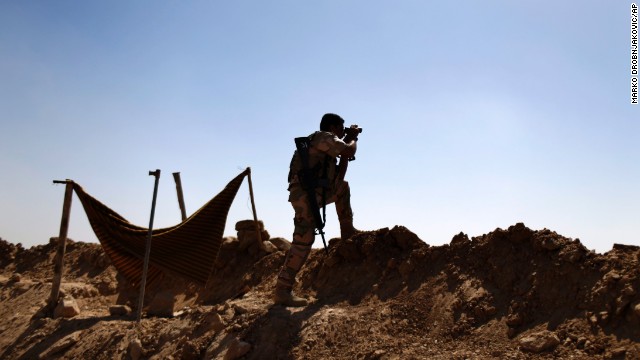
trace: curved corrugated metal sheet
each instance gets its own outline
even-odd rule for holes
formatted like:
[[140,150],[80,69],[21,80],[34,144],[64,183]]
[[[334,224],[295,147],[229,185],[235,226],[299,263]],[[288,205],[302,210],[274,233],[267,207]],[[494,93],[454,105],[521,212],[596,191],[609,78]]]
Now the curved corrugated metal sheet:
[[[250,172],[249,168],[230,181],[224,189],[212,199],[184,221],[172,227],[153,230],[147,281],[147,286],[159,279],[164,269],[204,285],[207,281],[220,247],[229,209],[245,176]],[[148,229],[134,225],[87,193],[79,185],[74,183],[74,189],[82,204],[91,225],[104,250],[117,270],[134,286],[139,285],[142,279],[143,263]]]

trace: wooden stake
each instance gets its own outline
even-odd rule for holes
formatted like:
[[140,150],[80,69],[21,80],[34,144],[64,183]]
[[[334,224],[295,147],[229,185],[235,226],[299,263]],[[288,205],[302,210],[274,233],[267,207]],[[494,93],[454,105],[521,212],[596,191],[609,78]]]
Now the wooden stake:
[[180,172],[174,172],[173,175],[176,185],[178,200],[181,211],[182,219],[183,221],[187,218],[185,205],[184,201],[182,188],[180,176]]
[[256,229],[257,237],[258,244],[260,249],[265,250],[266,250],[261,237],[261,231],[258,220],[257,216],[255,203],[253,190],[251,174],[251,171],[250,167],[247,168],[248,172],[248,179],[250,194],[251,201],[254,220],[255,225]]
[[57,305],[60,292],[61,283],[64,270],[64,257],[66,250],[66,244],[72,200],[73,186],[73,181],[70,180],[62,181],[53,180],[55,184],[66,184],[61,222],[54,268],[54,275],[50,297],[48,301],[48,309],[52,314]]
[[139,323],[141,319],[142,308],[144,303],[144,299],[146,283],[149,261],[151,246],[154,216],[156,204],[157,193],[159,180],[161,171],[158,169],[155,171],[149,171],[149,176],[153,175],[155,178],[155,182],[153,195],[152,204],[149,227],[147,236],[142,278],[139,298],[137,312],[137,322]]

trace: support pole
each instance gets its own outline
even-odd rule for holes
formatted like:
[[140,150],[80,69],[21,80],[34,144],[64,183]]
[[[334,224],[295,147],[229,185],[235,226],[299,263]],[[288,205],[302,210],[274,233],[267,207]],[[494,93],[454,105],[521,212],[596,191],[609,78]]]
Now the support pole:
[[53,184],[66,184],[60,230],[58,240],[58,245],[55,260],[54,275],[50,297],[48,303],[48,311],[53,315],[54,310],[57,305],[64,268],[64,257],[66,250],[66,244],[72,200],[73,186],[73,181],[67,179],[66,181],[53,180]]
[[260,249],[265,250],[265,247],[262,241],[261,235],[261,231],[258,220],[257,216],[255,203],[252,182],[251,171],[250,167],[247,168],[248,172],[248,179],[250,194],[251,201],[252,205],[252,209],[254,220],[257,235],[257,239],[258,243]]
[[182,188],[180,176],[180,172],[174,172],[173,175],[176,185],[177,194],[183,222],[186,218],[187,218],[185,205],[184,201]]
[[152,203],[149,227],[147,236],[143,270],[140,292],[137,311],[137,322],[139,323],[141,319],[142,309],[144,303],[144,299],[146,283],[149,261],[153,228],[154,215],[155,211],[156,202],[158,186],[161,171],[158,169],[155,171],[149,171],[149,176],[155,176],[155,182]]

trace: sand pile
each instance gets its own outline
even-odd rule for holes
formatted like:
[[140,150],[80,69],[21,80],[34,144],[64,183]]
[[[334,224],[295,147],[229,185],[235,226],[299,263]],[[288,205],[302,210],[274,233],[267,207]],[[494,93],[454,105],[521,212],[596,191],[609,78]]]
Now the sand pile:
[[138,326],[134,318],[138,289],[131,288],[116,272],[98,244],[68,242],[62,293],[77,304],[80,314],[71,317],[45,318],[40,311],[50,293],[55,243],[25,249],[0,239],[0,359],[52,358],[149,359],[320,359],[546,359],[550,358],[601,359],[640,359],[640,247],[619,244],[603,255],[588,250],[577,240],[566,238],[548,229],[534,231],[520,224],[479,236],[455,235],[448,246],[429,246],[402,225],[364,233],[346,241],[331,239],[328,254],[322,249],[314,250],[300,275],[297,293],[315,300],[305,308],[287,308],[272,305],[271,295],[288,241],[261,236],[271,245],[262,247],[248,244],[237,238],[226,238],[206,288],[167,274],[159,284],[146,292],[146,315]]

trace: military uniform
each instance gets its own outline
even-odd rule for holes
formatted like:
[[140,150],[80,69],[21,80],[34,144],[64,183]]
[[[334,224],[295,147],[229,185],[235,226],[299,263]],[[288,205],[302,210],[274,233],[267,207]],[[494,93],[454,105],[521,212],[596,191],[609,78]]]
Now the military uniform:
[[[346,181],[337,179],[337,171],[336,158],[348,145],[331,132],[318,131],[310,135],[309,162],[309,168],[314,169],[317,177],[321,177],[326,170],[326,184],[323,197],[323,187],[316,188],[316,195],[318,206],[321,207],[325,204],[335,203],[338,216],[342,229],[348,229],[353,230],[353,214],[350,203],[350,188]],[[290,292],[295,282],[295,277],[308,257],[314,240],[315,222],[309,204],[307,192],[302,188],[297,175],[302,168],[300,158],[295,152],[291,162],[289,181],[289,201],[295,210],[293,239],[292,245],[286,256],[285,262],[278,276],[277,287]]]

